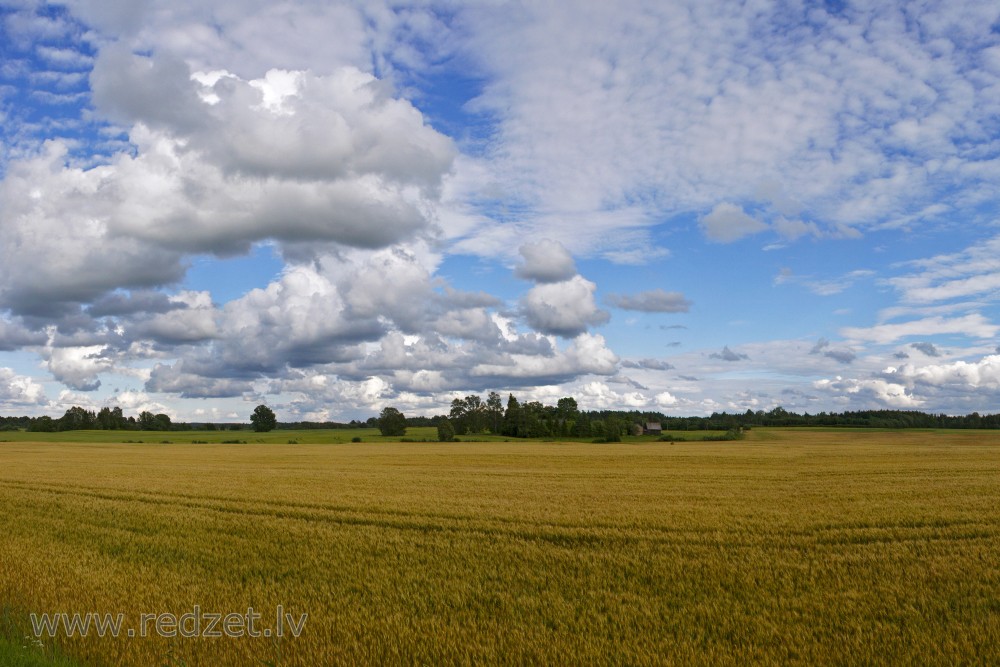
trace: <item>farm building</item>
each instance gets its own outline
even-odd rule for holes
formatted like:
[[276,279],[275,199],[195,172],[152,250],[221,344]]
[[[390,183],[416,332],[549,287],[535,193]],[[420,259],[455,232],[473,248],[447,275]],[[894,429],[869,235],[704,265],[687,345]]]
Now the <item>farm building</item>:
[[658,435],[662,434],[662,428],[660,423],[656,422],[647,422],[642,432],[647,435]]

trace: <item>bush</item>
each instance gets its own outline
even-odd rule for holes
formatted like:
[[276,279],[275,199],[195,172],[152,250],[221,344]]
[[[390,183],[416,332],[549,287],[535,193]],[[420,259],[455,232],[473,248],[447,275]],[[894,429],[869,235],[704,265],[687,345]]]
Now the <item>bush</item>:
[[437,428],[438,440],[442,442],[451,442],[455,440],[455,430],[450,420],[444,419],[439,423]]
[[358,436],[354,436],[351,440],[352,443],[358,443],[362,442],[362,438]]

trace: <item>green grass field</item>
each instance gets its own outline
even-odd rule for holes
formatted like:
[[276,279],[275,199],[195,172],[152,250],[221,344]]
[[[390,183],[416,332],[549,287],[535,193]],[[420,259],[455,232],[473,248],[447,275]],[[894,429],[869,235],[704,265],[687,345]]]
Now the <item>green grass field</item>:
[[[325,430],[321,429],[280,430],[258,433],[251,430],[229,431],[106,431],[99,430],[46,433],[34,433],[22,431],[0,432],[0,442],[66,442],[175,444],[179,443],[236,444],[326,444],[349,443],[355,438],[367,443],[413,442],[438,442],[436,427],[410,427],[404,436],[384,436],[375,428]],[[686,440],[695,441],[703,438],[724,435],[724,431],[664,431],[663,436],[669,435]],[[458,437],[459,442],[518,442],[517,438],[481,434]],[[623,441],[632,443],[657,442],[658,436],[624,436]],[[592,438],[576,438],[569,441],[591,442]],[[552,438],[541,442],[566,441],[562,439]]]
[[[368,430],[363,443],[350,443],[351,431],[215,432],[213,439],[247,439],[251,444],[183,444],[183,439],[208,440],[208,433],[115,434],[125,440],[151,435],[152,445],[106,441],[108,434],[74,434],[83,442],[37,441],[39,434],[0,433],[0,547],[1,664],[16,664],[17,651],[43,665],[55,649],[86,665],[551,664],[997,664],[1000,660],[1000,432],[759,430],[738,442],[616,443],[461,442],[452,444],[389,442]],[[268,626],[276,608],[309,616],[299,638],[44,637],[41,645],[23,647],[31,612],[122,613],[129,628],[145,613],[184,615],[196,606],[215,613],[241,612],[253,605]]]

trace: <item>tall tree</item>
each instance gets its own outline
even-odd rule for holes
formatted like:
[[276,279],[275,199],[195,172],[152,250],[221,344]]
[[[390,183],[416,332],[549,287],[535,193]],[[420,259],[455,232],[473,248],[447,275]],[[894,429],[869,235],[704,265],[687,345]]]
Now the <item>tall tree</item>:
[[172,423],[170,417],[162,413],[154,415],[154,422],[157,427],[153,430],[164,431],[169,431],[172,427]]
[[406,429],[406,425],[405,416],[397,408],[389,406],[382,410],[378,419],[378,427],[382,435],[387,436],[400,436],[405,435]]
[[277,425],[277,420],[274,412],[268,407],[262,404],[257,406],[254,410],[250,418],[251,423],[255,431],[260,432],[267,432],[273,430]]
[[466,405],[463,399],[456,398],[452,400],[449,415],[449,419],[452,423],[456,434],[463,435],[467,432],[467,427],[468,423],[466,417]]
[[490,391],[486,403],[486,411],[490,432],[495,435],[499,435],[502,430],[504,414],[502,400],[499,394],[494,391]]
[[453,423],[457,434],[461,435],[468,433],[475,434],[482,433],[488,427],[487,406],[478,395],[469,395],[462,399],[453,399],[449,418]]
[[523,414],[520,404],[514,395],[510,393],[508,399],[503,421],[503,426],[502,430],[504,435],[515,437],[524,437],[525,435],[522,428]]
[[577,403],[575,399],[571,397],[566,397],[558,400],[557,406],[558,434],[564,436],[574,434],[576,422],[579,418],[579,411]]
[[140,430],[156,430],[156,423],[155,416],[149,410],[140,412],[137,424]]

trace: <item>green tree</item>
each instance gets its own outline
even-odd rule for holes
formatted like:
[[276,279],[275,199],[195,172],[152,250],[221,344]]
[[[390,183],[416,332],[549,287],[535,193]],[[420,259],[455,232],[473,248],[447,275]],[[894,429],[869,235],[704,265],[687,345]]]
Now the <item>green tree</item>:
[[605,421],[604,432],[605,430],[604,436],[605,442],[621,442],[622,428],[622,423],[616,418],[610,417]]
[[96,414],[92,411],[88,411],[78,406],[74,406],[67,410],[59,422],[58,429],[62,431],[92,429],[98,427]]
[[156,422],[155,417],[150,411],[141,411],[137,423],[138,428],[145,431],[150,430],[156,430]]
[[449,419],[442,419],[437,426],[437,430],[439,441],[444,442],[452,442],[455,438],[455,430]]
[[27,430],[31,432],[52,432],[56,430],[57,422],[47,415],[43,415],[32,420],[28,426]]
[[525,437],[523,430],[523,413],[520,404],[514,395],[510,393],[508,399],[506,410],[504,414],[502,431],[504,435],[516,437]]
[[504,411],[501,397],[496,391],[490,391],[486,403],[486,410],[490,432],[495,435],[501,434],[504,420]]
[[96,414],[96,427],[105,430],[120,430],[126,428],[127,422],[121,408],[116,406],[115,408],[104,407]]
[[406,426],[405,416],[397,409],[390,406],[382,410],[378,419],[378,427],[382,435],[387,436],[405,436]]
[[250,417],[250,421],[253,427],[256,432],[267,432],[273,430],[277,425],[277,420],[274,412],[268,407],[262,404],[257,406]]
[[571,397],[566,397],[558,400],[557,407],[558,435],[565,436],[573,434],[575,429],[576,422],[580,415],[577,403],[575,399]]

